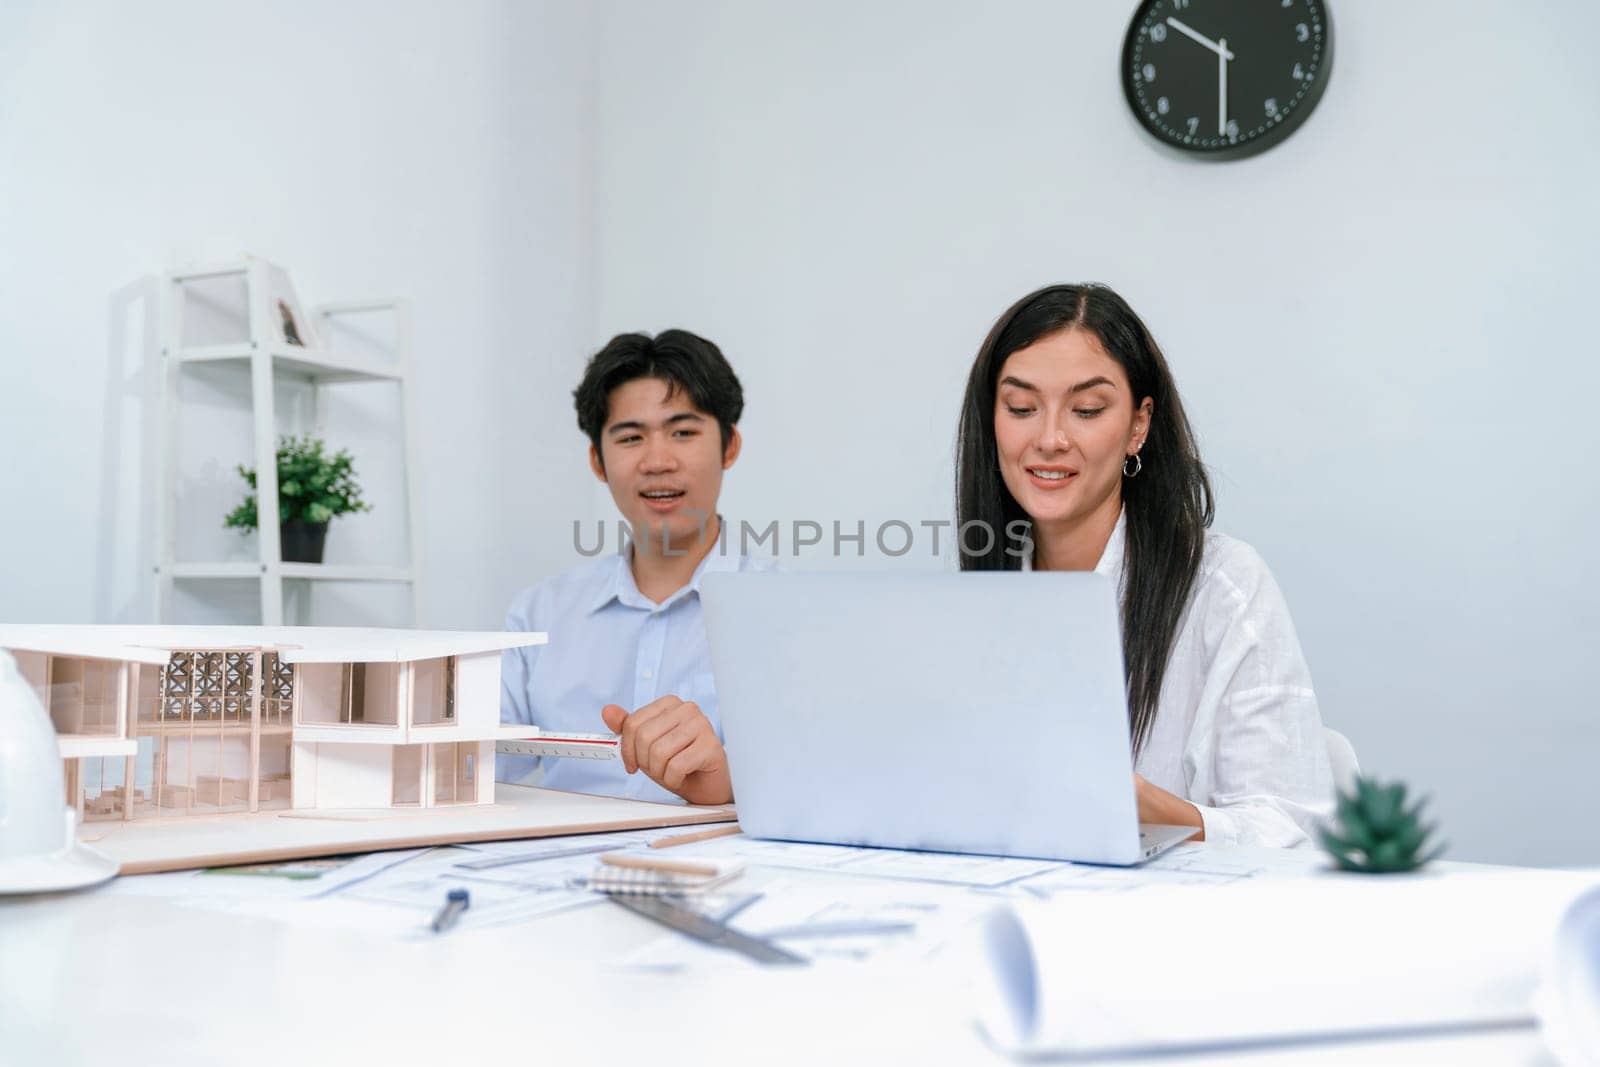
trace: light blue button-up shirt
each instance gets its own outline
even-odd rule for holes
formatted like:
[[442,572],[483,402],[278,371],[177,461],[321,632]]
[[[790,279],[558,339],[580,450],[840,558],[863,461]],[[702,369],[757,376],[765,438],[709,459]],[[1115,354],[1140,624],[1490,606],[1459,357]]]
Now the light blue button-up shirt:
[[[696,703],[722,737],[700,601],[699,582],[705,572],[773,569],[773,560],[725,554],[713,547],[688,584],[658,606],[638,591],[627,556],[607,555],[553,576],[515,596],[503,627],[508,631],[547,631],[548,645],[507,650],[503,655],[501,721],[535,725],[546,731],[607,732],[599,713],[604,705],[616,704],[633,711],[667,694]],[[497,756],[497,779],[515,783],[528,781],[540,764],[544,764],[543,786],[571,791],[659,801],[682,801],[640,772],[628,776],[620,760],[502,756]]]

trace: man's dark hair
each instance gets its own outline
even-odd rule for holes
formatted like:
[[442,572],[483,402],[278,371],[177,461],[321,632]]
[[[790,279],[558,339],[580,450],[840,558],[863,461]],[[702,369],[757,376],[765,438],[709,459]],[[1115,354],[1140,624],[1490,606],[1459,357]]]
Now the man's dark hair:
[[681,329],[669,329],[652,338],[644,333],[626,333],[617,335],[589,360],[582,379],[573,394],[579,427],[589,438],[599,453],[612,391],[639,378],[654,378],[667,384],[669,398],[682,388],[695,408],[715,418],[719,424],[722,446],[725,451],[744,406],[741,384],[719,348],[709,340]]

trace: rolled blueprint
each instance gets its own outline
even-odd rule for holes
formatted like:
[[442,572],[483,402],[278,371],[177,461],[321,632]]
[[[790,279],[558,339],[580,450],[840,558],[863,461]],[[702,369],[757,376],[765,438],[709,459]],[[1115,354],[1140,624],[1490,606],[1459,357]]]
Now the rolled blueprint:
[[1593,889],[1581,895],[1568,907],[1558,929],[1551,949],[1545,982],[1537,997],[1538,1011],[1546,1044],[1562,1067],[1600,1067],[1600,889]]
[[1151,888],[1135,892],[1062,894],[1049,901],[1020,903],[989,914],[980,928],[978,1015],[991,1040],[1008,1051],[1027,1053],[1138,1052],[1232,1046],[1293,1038],[1396,1034],[1469,1026],[1533,1024],[1532,998],[1563,912],[1584,890],[1600,885],[1600,874],[1545,871],[1366,876],[1343,875],[1264,881],[1241,886]]

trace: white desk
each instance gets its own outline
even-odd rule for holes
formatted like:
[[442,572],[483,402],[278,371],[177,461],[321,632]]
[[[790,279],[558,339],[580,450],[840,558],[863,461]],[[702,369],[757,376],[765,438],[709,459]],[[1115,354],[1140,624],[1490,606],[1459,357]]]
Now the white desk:
[[[702,973],[652,974],[598,965],[670,932],[607,901],[510,926],[455,931],[424,942],[403,942],[182,907],[166,899],[91,892],[0,901],[0,1063],[7,1065],[418,1063],[464,1067],[509,1063],[569,1063],[1010,1062],[987,1047],[975,1029],[961,976],[940,968],[855,965],[795,969],[759,968],[733,956]],[[1151,1060],[1155,1064],[1547,1063],[1532,1029],[1401,1041],[1326,1044]],[[861,884],[845,875],[807,875],[807,884]]]

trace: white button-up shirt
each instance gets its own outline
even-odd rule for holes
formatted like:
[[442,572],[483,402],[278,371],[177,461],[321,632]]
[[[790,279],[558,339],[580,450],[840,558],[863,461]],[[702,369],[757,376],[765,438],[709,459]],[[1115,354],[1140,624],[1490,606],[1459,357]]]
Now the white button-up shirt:
[[[1188,800],[1200,810],[1207,843],[1285,846],[1309,844],[1316,826],[1333,814],[1334,788],[1321,717],[1307,666],[1283,596],[1264,561],[1248,544],[1208,529],[1199,573],[1176,635],[1160,693],[1157,712],[1134,769],[1152,783]],[[1124,580],[1125,514],[1118,521],[1095,570],[1119,581],[1119,603]]]
[[[631,712],[667,694],[696,703],[722,736],[699,596],[700,578],[706,572],[772,569],[773,560],[724,554],[714,547],[697,569],[689,583],[658,606],[637,589],[627,555],[606,555],[554,576],[518,594],[510,605],[504,628],[509,631],[548,631],[548,645],[507,650],[502,657],[501,721],[535,725],[545,730],[605,733],[600,711],[606,704],[616,704]],[[654,783],[642,771],[629,776],[620,760],[499,756],[495,767],[499,781],[528,782],[543,761],[542,786],[578,792],[681,803],[681,799]]]

